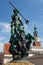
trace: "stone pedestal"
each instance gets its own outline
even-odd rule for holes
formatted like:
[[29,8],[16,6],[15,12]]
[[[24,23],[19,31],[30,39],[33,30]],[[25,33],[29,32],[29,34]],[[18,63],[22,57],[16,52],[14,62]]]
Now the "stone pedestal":
[[36,64],[32,64],[32,63],[28,61],[24,62],[26,61],[23,61],[19,62],[10,62],[3,65],[34,65]]

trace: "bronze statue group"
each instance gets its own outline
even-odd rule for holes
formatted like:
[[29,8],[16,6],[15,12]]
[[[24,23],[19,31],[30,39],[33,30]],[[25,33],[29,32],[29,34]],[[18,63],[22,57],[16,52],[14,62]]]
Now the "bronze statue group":
[[11,45],[10,46],[9,51],[13,56],[13,61],[14,60],[19,58],[17,57],[16,59],[14,56],[16,55],[20,55],[19,59],[25,57],[23,56],[27,57],[28,56],[28,52],[27,52],[29,49],[32,42],[33,39],[34,41],[34,37],[29,33],[26,34],[25,32],[23,23],[18,15],[19,11],[18,12],[15,8],[13,11],[14,13],[12,17],[11,28],[11,34],[10,41],[9,41]]

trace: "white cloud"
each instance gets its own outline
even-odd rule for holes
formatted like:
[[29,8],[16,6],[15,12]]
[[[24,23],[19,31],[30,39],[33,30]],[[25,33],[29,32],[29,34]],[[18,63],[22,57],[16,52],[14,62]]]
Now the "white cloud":
[[41,42],[43,42],[43,39],[40,39]]
[[5,37],[0,37],[0,41],[5,39]]
[[4,50],[4,44],[0,42],[0,52],[3,52]]
[[10,28],[11,30],[10,25],[9,23],[1,22],[0,23],[0,24],[2,28],[1,32],[10,32]]
[[30,32],[29,28],[27,24],[24,24],[24,28],[26,29],[24,29],[26,33]]

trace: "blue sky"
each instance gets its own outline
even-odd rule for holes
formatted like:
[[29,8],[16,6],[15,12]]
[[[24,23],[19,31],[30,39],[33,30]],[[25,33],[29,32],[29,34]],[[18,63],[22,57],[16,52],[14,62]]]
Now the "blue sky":
[[[19,9],[20,12],[22,13],[23,16],[25,17],[26,19],[30,20],[30,23],[29,24],[25,24],[25,21],[23,20],[23,22],[25,26],[25,29],[27,32],[30,32],[32,35],[34,30],[34,24],[36,24],[37,27],[37,30],[38,30],[38,35],[39,35],[41,42],[41,43],[43,45],[43,0],[0,0],[0,46],[2,46],[5,43],[9,42],[9,39],[10,39],[10,22],[11,22],[11,17],[13,13],[13,7],[9,3],[8,1],[11,1],[17,7],[17,9]],[[22,18],[21,19],[22,19]],[[0,48],[1,48],[1,47]]]

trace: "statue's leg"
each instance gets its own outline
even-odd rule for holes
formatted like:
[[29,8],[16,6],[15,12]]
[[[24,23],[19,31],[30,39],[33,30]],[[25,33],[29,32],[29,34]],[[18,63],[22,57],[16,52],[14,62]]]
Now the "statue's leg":
[[31,41],[32,43],[31,39],[31,35],[29,34],[28,33],[25,37],[25,39],[27,40],[26,47],[28,51],[30,49]]
[[28,55],[28,54],[26,49],[23,45],[22,47],[21,51],[22,49],[21,54],[22,59],[23,57]]
[[26,45],[27,50],[31,49],[30,48],[31,43],[28,41]]
[[14,54],[12,54],[13,59],[14,61]]

